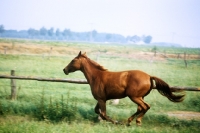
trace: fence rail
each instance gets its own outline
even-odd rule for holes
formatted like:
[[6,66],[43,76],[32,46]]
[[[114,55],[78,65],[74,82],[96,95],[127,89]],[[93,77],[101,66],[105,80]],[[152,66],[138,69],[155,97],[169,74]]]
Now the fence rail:
[[17,96],[16,81],[15,79],[26,80],[34,80],[41,81],[56,82],[66,82],[70,83],[83,84],[88,84],[86,80],[79,80],[73,79],[75,80],[69,79],[65,79],[49,78],[42,78],[38,77],[26,76],[15,76],[15,70],[11,70],[11,75],[0,75],[0,78],[11,79],[11,93],[10,98],[13,100],[15,100]]
[[[87,84],[89,83],[85,80],[81,79],[67,79],[51,78],[43,78],[39,77],[25,76],[16,76],[4,75],[0,75],[0,78],[11,79],[27,80],[35,80],[40,81],[55,82],[65,82],[79,84]],[[197,87],[185,87],[175,86],[171,86],[172,89],[174,89],[188,91],[200,91],[200,86],[199,88]]]
[[79,84],[87,84],[89,83],[85,80],[78,79],[80,80],[74,79],[66,79],[52,78],[43,78],[39,77],[25,76],[16,76],[4,75],[0,75],[0,78],[10,79],[14,79],[27,80],[34,80],[41,81],[56,82],[65,82]]

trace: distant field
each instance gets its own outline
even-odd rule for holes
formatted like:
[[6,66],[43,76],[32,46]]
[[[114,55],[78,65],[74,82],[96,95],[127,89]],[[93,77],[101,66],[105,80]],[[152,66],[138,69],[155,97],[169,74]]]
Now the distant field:
[[[33,81],[17,80],[17,86],[18,92],[16,101],[9,101],[10,89],[10,80],[6,79],[0,79],[0,132],[73,132],[107,132],[158,132],[199,132],[200,119],[198,117],[190,119],[182,117],[182,119],[178,117],[169,114],[177,111],[194,112],[200,112],[200,92],[186,92],[186,99],[181,103],[176,104],[171,102],[166,98],[162,96],[154,89],[144,100],[152,106],[145,116],[141,127],[136,127],[134,120],[130,128],[124,125],[118,126],[105,122],[99,122],[96,115],[93,110],[96,102],[93,98],[88,85],[82,85],[66,83],[56,83]],[[62,69],[77,55],[80,50],[87,53],[89,57],[111,71],[117,71],[134,69],[138,69],[146,72],[150,74],[161,78],[172,86],[189,86],[200,87],[200,62],[199,53],[200,49],[163,47],[157,47],[157,55],[154,57],[153,46],[124,45],[106,44],[81,43],[65,42],[34,41],[24,40],[8,40],[0,39],[0,74],[10,74],[10,70],[14,69],[19,76],[30,76],[58,78],[84,79],[83,73],[79,72],[73,73],[67,76],[63,73]],[[120,100],[119,105],[112,105],[108,103],[107,111],[109,116],[120,121],[125,122],[129,116],[136,111],[136,105],[127,98]],[[187,69],[183,60],[185,51],[187,54]],[[177,53],[180,53],[180,57],[177,57]]]
[[66,55],[78,53],[81,50],[88,53],[93,54],[99,53],[109,55],[114,54],[114,56],[118,56],[120,55],[127,56],[129,57],[133,55],[146,56],[150,56],[154,54],[153,50],[157,49],[157,56],[163,58],[163,54],[172,58],[177,58],[177,54],[181,54],[179,58],[183,58],[183,55],[185,51],[188,59],[200,59],[200,48],[192,48],[170,47],[164,47],[148,45],[133,45],[135,44],[129,45],[123,45],[108,43],[109,44],[103,43],[89,43],[67,42],[45,41],[41,41],[19,40],[0,39],[0,53],[3,54],[5,49],[7,49],[7,53],[10,54],[25,54],[32,55],[30,54],[37,55],[48,55],[50,54],[55,56],[62,55],[66,56]]

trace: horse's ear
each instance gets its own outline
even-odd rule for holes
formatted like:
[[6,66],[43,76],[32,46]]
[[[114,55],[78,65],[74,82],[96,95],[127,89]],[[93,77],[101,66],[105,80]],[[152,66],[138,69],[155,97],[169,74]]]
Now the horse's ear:
[[86,56],[86,52],[85,52],[82,54]]
[[81,55],[81,51],[80,51],[77,57],[80,57]]

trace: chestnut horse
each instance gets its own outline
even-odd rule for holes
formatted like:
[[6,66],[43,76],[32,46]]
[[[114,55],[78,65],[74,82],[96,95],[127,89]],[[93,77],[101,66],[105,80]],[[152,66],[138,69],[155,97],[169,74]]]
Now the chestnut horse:
[[[152,89],[157,89],[159,93],[166,97],[173,102],[179,102],[183,101],[184,95],[176,95],[172,93],[177,91],[172,89],[171,89],[167,83],[160,79],[156,77],[148,75],[144,72],[138,70],[134,70],[118,72],[111,72],[104,68],[100,65],[86,56],[86,53],[82,54],[81,50],[77,57],[74,58],[63,70],[66,75],[70,73],[78,70],[82,71],[88,82],[90,86],[93,97],[98,101],[95,108],[95,112],[100,115],[103,120],[109,121],[115,124],[119,123],[113,120],[106,115],[106,101],[112,99],[118,99],[123,98],[128,96],[132,101],[138,105],[137,111],[128,119],[127,125],[130,125],[131,121],[136,117],[136,124],[141,126],[141,120],[144,115],[150,108],[149,104],[144,101],[144,97],[149,94]],[[155,86],[153,81],[153,80],[155,81]]]

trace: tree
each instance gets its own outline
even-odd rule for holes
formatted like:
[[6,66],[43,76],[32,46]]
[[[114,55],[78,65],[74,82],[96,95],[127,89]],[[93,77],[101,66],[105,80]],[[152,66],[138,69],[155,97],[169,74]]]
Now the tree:
[[139,36],[135,35],[133,36],[129,36],[128,35],[127,40],[131,42],[136,43],[142,40],[141,39]]
[[59,38],[61,34],[61,33],[59,29],[60,28],[57,28],[55,33],[56,35],[56,39],[59,40]]
[[47,31],[49,36],[53,36],[54,32],[54,28],[53,27],[51,28]]
[[37,36],[39,35],[39,31],[32,28],[29,28],[28,30],[28,34],[32,37]]
[[144,36],[143,38],[143,42],[148,43],[149,44],[152,40],[152,36],[148,35],[149,36]]
[[106,41],[108,41],[112,38],[112,34],[108,34],[110,33],[106,34]]
[[56,36],[60,36],[61,33],[59,29],[56,29]]
[[47,33],[47,29],[44,27],[43,26],[40,30],[40,35],[45,36]]
[[40,31],[38,30],[34,30],[34,36],[39,36],[40,35]]
[[92,37],[94,37],[98,34],[96,30],[93,30],[92,33]]
[[62,35],[68,39],[71,35],[71,33],[70,29],[64,29],[64,32],[63,30]]
[[28,33],[30,36],[34,36],[35,32],[36,31],[32,28],[30,28],[28,29]]
[[96,35],[97,35],[97,31],[96,30],[92,30],[94,31],[91,31],[90,36],[90,41],[93,41]]
[[5,31],[4,28],[4,26],[2,25],[0,25],[0,35]]
[[154,56],[156,56],[157,51],[157,47],[155,46],[154,46],[151,51],[154,52]]

